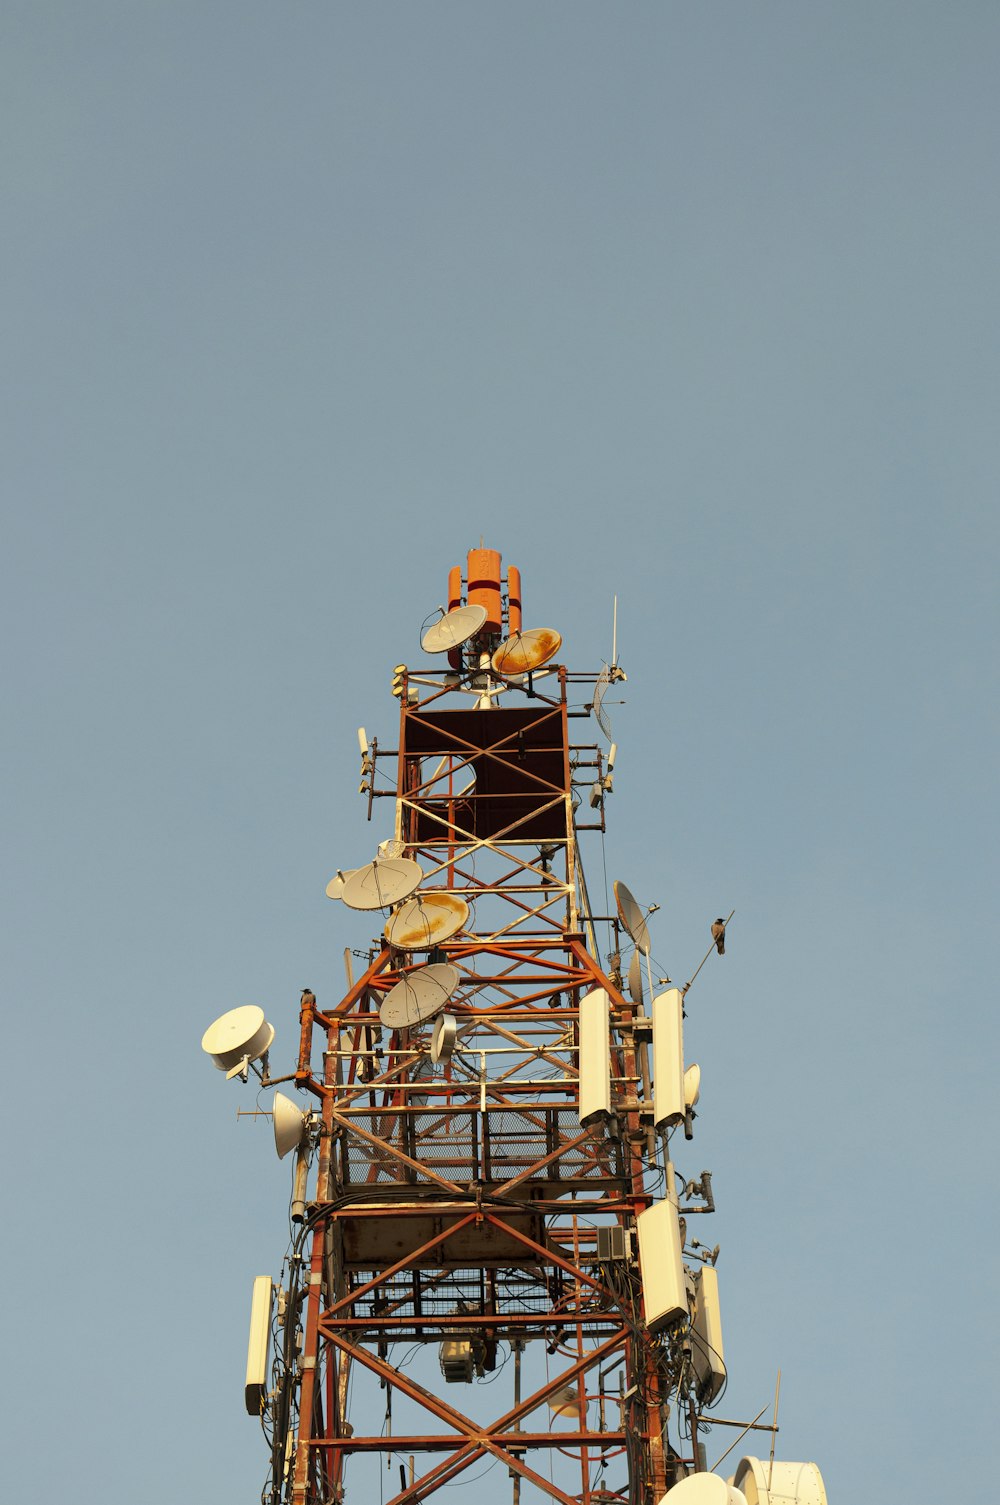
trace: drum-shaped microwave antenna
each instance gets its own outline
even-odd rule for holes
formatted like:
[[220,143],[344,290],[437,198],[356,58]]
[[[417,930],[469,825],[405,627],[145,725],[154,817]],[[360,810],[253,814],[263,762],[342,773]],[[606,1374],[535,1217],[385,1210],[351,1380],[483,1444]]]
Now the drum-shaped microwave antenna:
[[248,1005],[231,1010],[213,1022],[202,1036],[202,1049],[211,1056],[216,1068],[232,1075],[243,1073],[250,1062],[264,1056],[273,1042],[275,1031],[260,1007]]
[[272,1106],[272,1119],[276,1151],[279,1159],[283,1159],[291,1150],[297,1148],[301,1142],[307,1125],[307,1116],[293,1100],[276,1091]]
[[552,1412],[554,1417],[562,1417],[569,1420],[582,1420],[583,1409],[579,1392],[571,1385],[566,1385],[552,1395],[547,1403]]
[[677,1483],[660,1498],[658,1505],[749,1505],[742,1492],[715,1473],[698,1472]]
[[432,1062],[436,1064],[450,1059],[453,1053],[457,1037],[457,1022],[455,1016],[449,1013],[440,1013],[436,1019],[433,1027],[430,1054]]
[[459,983],[459,970],[447,963],[434,963],[405,975],[385,996],[379,1010],[380,1021],[386,1028],[395,1029],[410,1027],[434,1017],[450,999]]
[[426,653],[441,653],[459,647],[479,632],[487,618],[486,608],[478,603],[454,608],[436,621],[421,636],[421,646]]
[[749,1505],[828,1505],[824,1483],[817,1465],[811,1462],[783,1462],[776,1459],[771,1463],[752,1457],[744,1457],[737,1468],[734,1483]]
[[423,876],[423,869],[415,860],[403,858],[377,858],[370,863],[354,871],[344,884],[342,899],[351,908],[364,911],[387,908],[409,897],[418,888]]
[[444,892],[417,895],[393,911],[385,927],[385,935],[391,946],[403,951],[425,951],[442,944],[464,928],[469,919],[470,906],[463,898]]
[[558,652],[562,642],[561,635],[552,628],[538,628],[515,633],[501,644],[493,653],[491,663],[495,673],[511,678],[527,673],[544,665]]
[[622,925],[641,953],[648,956],[651,949],[651,942],[645,918],[641,908],[629,889],[623,882],[615,881],[613,885],[618,913]]
[[685,1106],[688,1110],[692,1108],[699,1102],[700,1093],[701,1070],[699,1065],[695,1062],[685,1070],[683,1078],[683,1091]]

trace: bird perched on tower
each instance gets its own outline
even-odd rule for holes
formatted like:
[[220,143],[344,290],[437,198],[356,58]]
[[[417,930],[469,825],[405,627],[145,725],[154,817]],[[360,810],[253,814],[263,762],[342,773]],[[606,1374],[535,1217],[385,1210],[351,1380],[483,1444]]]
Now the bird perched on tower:
[[714,922],[711,927],[711,934],[716,946],[717,952],[720,956],[725,954],[725,943],[726,927],[723,920],[720,916]]
[[316,1003],[316,999],[314,994],[311,989],[307,987],[302,990],[301,999],[301,1005],[302,1009],[313,1009]]

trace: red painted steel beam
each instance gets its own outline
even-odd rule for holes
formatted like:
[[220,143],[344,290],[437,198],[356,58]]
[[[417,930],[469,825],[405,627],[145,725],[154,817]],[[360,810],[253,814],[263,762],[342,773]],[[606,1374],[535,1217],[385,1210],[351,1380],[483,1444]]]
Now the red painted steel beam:
[[[456,1445],[454,1436],[420,1434],[408,1435],[392,1435],[313,1438],[310,1446],[343,1452],[428,1452],[455,1451]],[[500,1447],[521,1450],[572,1447],[595,1445],[603,1449],[613,1444],[624,1444],[630,1434],[623,1431],[587,1432],[576,1431],[537,1433],[510,1431],[503,1433],[490,1433],[490,1439]]]
[[419,1385],[370,1354],[331,1334],[331,1340],[339,1347],[350,1350],[355,1358],[389,1384],[443,1420],[450,1422],[467,1441],[457,1446],[455,1454],[392,1499],[399,1504],[424,1498],[462,1472],[485,1452],[489,1452],[562,1505],[579,1505],[579,1496],[575,1499],[535,1472],[516,1455],[499,1446],[494,1439],[608,1354],[624,1341],[627,1335],[621,1333],[596,1348],[524,1400],[489,1428],[481,1427]]
[[475,1209],[447,1230],[438,1234],[414,1251],[409,1251],[404,1258],[380,1272],[379,1276],[360,1287],[352,1291],[324,1313],[327,1323],[338,1312],[345,1309],[383,1284],[394,1275],[413,1266],[418,1259],[436,1248],[461,1229],[477,1221],[478,1214]]

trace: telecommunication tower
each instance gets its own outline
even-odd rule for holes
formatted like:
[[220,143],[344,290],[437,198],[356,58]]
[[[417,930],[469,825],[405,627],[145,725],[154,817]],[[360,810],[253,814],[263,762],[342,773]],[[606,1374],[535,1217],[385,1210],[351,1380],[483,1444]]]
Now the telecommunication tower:
[[[300,1104],[277,1092],[272,1106],[277,1153],[294,1153],[293,1242],[279,1283],[255,1281],[246,1389],[247,1410],[262,1417],[272,1453],[265,1505],[410,1505],[451,1498],[447,1486],[481,1486],[483,1500],[550,1500],[572,1505],[714,1505],[714,1501],[826,1503],[816,1465],[744,1457],[732,1482],[708,1472],[703,1439],[725,1381],[716,1254],[692,1234],[694,1215],[714,1211],[710,1172],[688,1181],[673,1166],[674,1145],[692,1137],[700,1074],[683,1053],[684,989],[651,977],[649,913],[617,882],[613,914],[595,914],[581,862],[580,834],[603,828],[615,761],[606,691],[625,677],[614,652],[598,674],[577,674],[556,663],[562,639],[552,628],[522,628],[520,572],[481,546],[448,575],[448,602],[420,638],[430,664],[392,669],[400,720],[395,748],[359,732],[362,792],[369,817],[392,811],[392,832],[362,867],[338,870],[326,889],[362,931],[345,953],[346,990],[335,1004],[302,992],[297,1065],[287,1078],[268,1075],[273,1030],[260,1008],[236,1008],[209,1028],[202,1045],[229,1076],[295,1083]],[[709,953],[724,950],[726,920],[718,919]],[[366,947],[365,915],[380,932]],[[601,959],[597,926],[612,944]]]

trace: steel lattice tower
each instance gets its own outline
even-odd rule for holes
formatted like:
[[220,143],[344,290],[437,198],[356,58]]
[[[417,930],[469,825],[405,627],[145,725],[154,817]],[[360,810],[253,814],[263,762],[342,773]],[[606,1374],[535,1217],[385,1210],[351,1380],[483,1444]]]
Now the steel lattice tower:
[[[303,1505],[371,1499],[370,1486],[351,1485],[361,1457],[413,1459],[412,1469],[388,1475],[384,1505],[417,1505],[495,1458],[510,1475],[502,1498],[654,1505],[685,1468],[665,1437],[669,1395],[691,1425],[685,1451],[696,1457],[697,1408],[680,1385],[691,1351],[684,1321],[654,1336],[646,1327],[635,1222],[671,1173],[651,1113],[647,1019],[622,984],[618,947],[602,967],[594,925],[618,918],[592,915],[580,862],[579,833],[602,828],[609,767],[590,715],[597,678],[554,665],[506,679],[488,667],[492,650],[520,627],[520,579],[511,569],[503,595],[499,555],[480,548],[469,555],[466,583],[452,570],[448,606],[481,599],[489,606],[485,627],[438,671],[397,669],[398,747],[372,746],[363,771],[370,815],[377,799],[394,800],[396,851],[424,867],[421,895],[453,895],[471,906],[467,926],[433,950],[405,951],[378,940],[335,1007],[304,1000],[295,1084],[317,1104],[309,1192],[301,1215],[298,1262],[281,1310],[279,1379],[268,1406],[273,1435],[272,1501]],[[398,981],[431,962],[448,962],[461,980],[447,1008],[456,1030],[450,1056],[430,1061],[431,1023],[389,1031],[380,1020],[380,1005]],[[609,1111],[581,1123],[581,1002],[598,989],[606,995]],[[407,1415],[407,1429],[390,1434],[366,1395],[379,1395],[389,1417]],[[392,1359],[402,1346],[425,1356],[420,1378]],[[508,1355],[510,1385],[480,1386],[495,1374],[498,1353]],[[467,1385],[451,1384],[427,1362],[440,1356]]]

